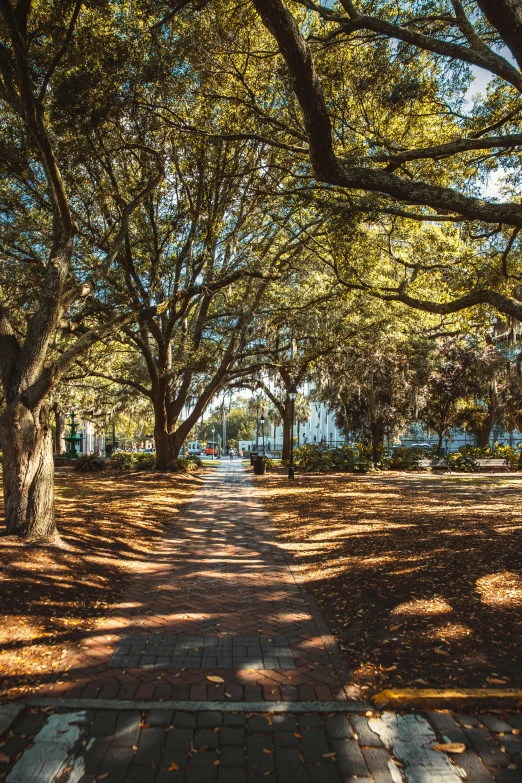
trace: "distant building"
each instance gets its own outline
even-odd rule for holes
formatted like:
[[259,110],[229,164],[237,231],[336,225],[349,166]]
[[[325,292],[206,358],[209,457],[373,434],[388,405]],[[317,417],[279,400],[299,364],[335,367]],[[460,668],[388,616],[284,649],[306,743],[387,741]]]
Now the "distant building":
[[86,420],[82,420],[78,433],[82,438],[77,449],[80,454],[96,453],[105,454],[105,434],[96,434],[93,422]]

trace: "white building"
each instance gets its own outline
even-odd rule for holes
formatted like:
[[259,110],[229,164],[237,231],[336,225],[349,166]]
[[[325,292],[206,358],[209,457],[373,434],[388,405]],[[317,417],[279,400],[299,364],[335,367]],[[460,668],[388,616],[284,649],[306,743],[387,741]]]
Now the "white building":
[[96,434],[93,422],[87,420],[83,420],[78,430],[78,433],[82,438],[77,448],[78,454],[98,453],[104,455],[105,453],[105,434]]

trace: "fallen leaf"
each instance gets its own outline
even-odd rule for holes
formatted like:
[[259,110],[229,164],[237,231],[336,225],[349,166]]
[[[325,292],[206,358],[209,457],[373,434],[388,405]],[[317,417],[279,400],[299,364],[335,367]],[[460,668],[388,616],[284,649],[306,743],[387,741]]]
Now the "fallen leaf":
[[172,762],[167,769],[167,771],[175,771],[180,769],[179,765],[178,765],[174,762]]
[[272,754],[272,750],[265,748],[263,748],[263,753],[271,755]]
[[0,763],[9,763],[10,759],[10,757],[5,754],[0,752]]
[[224,683],[224,679],[218,676],[214,675],[208,675],[207,678],[209,681],[217,683]]
[[323,758],[335,758],[336,754],[336,752],[331,752],[323,754],[322,753]]
[[213,763],[214,766],[218,766],[220,764],[220,760],[218,759],[216,759]]
[[433,746],[433,750],[449,753],[459,754],[465,752],[466,748],[465,743],[453,742],[438,744]]

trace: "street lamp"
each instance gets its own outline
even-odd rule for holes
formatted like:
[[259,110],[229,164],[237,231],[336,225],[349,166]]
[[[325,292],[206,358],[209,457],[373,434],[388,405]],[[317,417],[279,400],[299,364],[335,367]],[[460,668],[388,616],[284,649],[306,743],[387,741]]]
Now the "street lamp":
[[212,426],[212,443],[211,447],[212,457],[212,461],[214,460],[214,456],[215,436],[215,426]]
[[293,444],[294,418],[295,406],[295,402],[297,395],[297,389],[295,383],[290,387],[288,394],[288,398],[291,402],[292,407],[291,410],[291,431],[290,454],[288,477],[290,479],[294,479]]
[[265,445],[264,430],[265,418],[263,413],[260,418],[260,422],[262,429],[262,441],[263,455],[265,455]]

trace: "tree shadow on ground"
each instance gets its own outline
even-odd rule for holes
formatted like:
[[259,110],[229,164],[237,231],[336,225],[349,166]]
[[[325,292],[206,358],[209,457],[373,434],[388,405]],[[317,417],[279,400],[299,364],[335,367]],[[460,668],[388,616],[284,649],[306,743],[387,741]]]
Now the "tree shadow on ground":
[[[220,479],[207,485],[197,501],[172,521],[164,538],[157,534],[149,551],[140,559],[139,552],[134,575],[109,611],[105,611],[88,626],[82,625],[81,648],[71,661],[40,672],[39,679],[6,677],[4,685],[28,688],[32,685],[67,680],[84,695],[97,695],[103,686],[108,686],[102,693],[110,698],[133,698],[120,693],[120,686],[137,684],[147,686],[139,698],[173,697],[188,698],[190,687],[199,683],[209,691],[209,698],[221,698],[238,692],[234,687],[252,686],[307,685],[307,699],[317,697],[309,685],[330,688],[330,699],[340,689],[340,681],[308,606],[289,569],[285,549],[275,540],[267,522],[267,516],[256,495],[234,487],[234,473],[231,482]],[[120,637],[125,634],[152,636],[159,633],[176,634],[265,636],[286,635],[291,644],[296,669],[287,673],[243,669],[216,670],[226,684],[209,684],[206,676],[210,672],[197,667],[186,670],[168,666],[149,671],[135,668],[135,664],[111,668],[110,659]],[[156,509],[147,501],[147,514],[154,514]]]
[[336,476],[300,475],[293,484],[278,476],[260,479],[259,485],[283,541],[287,544],[336,636],[359,683],[373,689],[384,685],[483,686],[522,686],[520,639],[522,628],[522,476],[428,476],[397,474],[375,477]]
[[84,636],[118,599],[129,579],[149,557],[182,507],[201,484],[202,479],[194,476],[147,473],[112,473],[99,475],[69,474],[56,477],[56,508],[58,528],[67,548],[27,547],[11,537],[0,539],[0,586],[2,598],[0,621],[0,668],[3,686],[27,685],[40,680],[43,673],[59,669],[72,644]]

